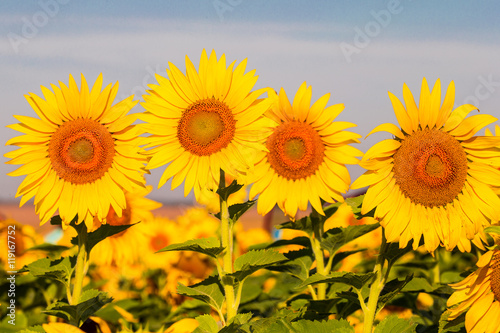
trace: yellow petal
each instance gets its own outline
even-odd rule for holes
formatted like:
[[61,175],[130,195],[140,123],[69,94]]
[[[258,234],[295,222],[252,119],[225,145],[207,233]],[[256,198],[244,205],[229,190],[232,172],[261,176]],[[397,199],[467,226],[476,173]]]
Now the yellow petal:
[[410,119],[412,127],[412,132],[417,130],[419,126],[419,112],[413,96],[410,90],[406,84],[404,84],[403,87],[403,95],[409,119]]
[[447,90],[444,101],[440,109],[439,110],[439,114],[436,121],[436,126],[437,128],[441,128],[450,115],[453,108],[455,97],[455,86],[454,81],[451,81],[447,89]]
[[454,110],[452,112],[449,117],[446,121],[444,127],[445,131],[449,132],[450,131],[456,128],[466,117],[471,111],[476,110],[478,108],[470,104],[465,104],[458,107]]
[[397,126],[391,123],[386,123],[379,125],[375,128],[369,133],[367,134],[365,138],[369,136],[374,133],[383,131],[388,132],[392,134],[396,137],[403,140],[405,136]]
[[403,105],[399,99],[393,94],[389,92],[389,97],[393,106],[394,110],[397,120],[401,127],[404,132],[409,134],[412,133],[413,129],[412,123],[410,118]]

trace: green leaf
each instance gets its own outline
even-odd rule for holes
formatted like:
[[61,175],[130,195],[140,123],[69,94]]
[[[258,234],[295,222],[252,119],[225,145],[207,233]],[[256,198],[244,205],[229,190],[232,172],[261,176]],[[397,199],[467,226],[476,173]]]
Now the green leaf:
[[[35,325],[37,326],[32,326],[28,328],[24,329],[23,329],[19,331],[16,330],[17,333],[46,333],[46,332],[41,325]],[[5,333],[11,332],[9,331],[1,331]],[[14,332],[13,330],[12,332]]]
[[314,261],[311,249],[303,249],[296,251],[290,251],[283,254],[288,260],[281,264],[275,265],[267,268],[272,271],[285,272],[289,273],[289,274],[298,278],[302,281],[306,280],[309,276],[309,274],[312,264]]
[[227,201],[227,200],[231,194],[235,193],[241,189],[244,185],[237,184],[237,182],[238,181],[234,180],[233,181],[230,185],[223,188],[219,188],[216,192],[220,197],[223,200]]
[[[240,203],[232,205],[228,207],[229,216],[232,221],[235,222],[249,209],[256,203],[256,200],[252,200],[241,203]],[[220,212],[216,214],[215,215],[219,220],[220,218]]]
[[382,307],[396,296],[413,278],[413,274],[409,274],[404,280],[395,279],[391,281],[388,282],[384,287],[379,298],[378,303],[378,308],[382,308]]
[[451,321],[448,321],[448,317],[450,316],[451,312],[450,310],[446,310],[441,316],[439,323],[439,328],[438,332],[440,333],[444,333],[461,332],[465,331],[465,318],[466,312],[463,313],[455,319]]
[[363,194],[356,197],[352,197],[348,198],[345,199],[346,204],[350,206],[352,211],[354,215],[358,219],[362,218],[363,216],[361,213],[361,209],[365,194]]
[[200,300],[208,304],[212,307],[218,311],[221,311],[224,300],[223,288],[220,283],[219,279],[215,276],[212,276],[197,284],[188,287],[183,285],[179,283],[176,291],[180,294]]
[[311,215],[307,216],[295,221],[289,221],[276,226],[277,229],[285,229],[300,230],[305,232],[311,236],[314,232],[314,224],[319,223],[319,219],[315,217],[311,217]]
[[87,318],[91,316],[103,306],[111,302],[112,298],[108,296],[106,292],[100,291],[93,289],[83,292],[77,305],[70,305],[65,302],[57,302],[50,305],[44,313],[62,318],[68,321],[73,321],[84,322]]
[[235,260],[234,265],[234,273],[228,275],[235,278],[239,281],[243,281],[247,276],[262,268],[281,262],[288,260],[284,255],[276,251],[272,250],[252,250],[242,255]]
[[485,234],[486,233],[492,233],[500,235],[500,226],[490,226],[484,229]]
[[395,314],[387,317],[378,324],[375,329],[374,333],[415,333],[416,329],[417,323],[412,323],[407,320],[399,318]]
[[43,251],[51,253],[60,253],[69,249],[70,249],[70,247],[59,245],[52,244],[48,243],[44,243],[32,247],[26,250],[27,251],[34,251],[36,250]]
[[305,287],[309,285],[320,283],[341,283],[349,285],[359,290],[374,276],[374,272],[364,273],[340,272],[333,272],[326,276],[316,273],[304,281],[295,288],[300,289]]
[[349,226],[346,228],[334,228],[329,230],[325,233],[324,240],[321,241],[321,246],[331,254],[336,252],[340,248],[344,245],[355,239],[364,235],[376,229],[380,226],[377,222],[376,224],[355,225]]
[[36,277],[47,278],[58,281],[64,284],[64,285],[68,285],[68,281],[71,276],[73,267],[76,265],[76,256],[68,257],[60,258],[55,260],[51,260],[48,258],[43,258],[38,260],[23,267],[19,272],[28,272]]
[[230,323],[234,323],[238,325],[242,325],[248,322],[249,322],[252,317],[252,313],[239,313],[228,322]]
[[[134,224],[114,226],[109,224],[104,224],[94,231],[87,234],[86,236],[85,247],[87,254],[89,254],[93,247],[101,241],[109,237],[124,231],[137,223]],[[71,244],[78,245],[78,237],[81,237],[79,232],[79,235],[75,237],[71,240]],[[77,226],[85,226],[84,222]]]
[[390,265],[394,264],[397,260],[407,253],[411,252],[412,250],[412,245],[413,241],[410,241],[406,247],[404,248],[400,248],[398,242],[394,243],[388,243],[386,248],[381,255],[385,258],[383,259],[388,260],[388,261]]
[[219,332],[219,328],[217,323],[213,317],[211,315],[205,314],[206,315],[201,315],[194,318],[198,321],[199,325],[193,332],[194,333],[215,333]]
[[285,246],[290,245],[298,245],[306,247],[309,247],[311,243],[309,237],[303,236],[299,236],[292,239],[286,240],[288,239],[280,239],[268,245],[266,248],[273,248]]
[[403,287],[401,291],[406,292],[424,292],[428,293],[433,291],[436,289],[435,288],[431,286],[427,279],[420,277],[416,277],[411,280]]
[[181,243],[168,245],[168,246],[156,252],[173,251],[192,251],[205,254],[214,258],[215,258],[224,251],[224,247],[220,246],[220,241],[216,237],[204,238],[191,240]]
[[350,326],[349,322],[345,320],[340,320],[332,319],[325,321],[319,321],[301,320],[291,323],[291,326],[298,332],[330,333],[333,332],[338,333],[354,333],[354,327]]

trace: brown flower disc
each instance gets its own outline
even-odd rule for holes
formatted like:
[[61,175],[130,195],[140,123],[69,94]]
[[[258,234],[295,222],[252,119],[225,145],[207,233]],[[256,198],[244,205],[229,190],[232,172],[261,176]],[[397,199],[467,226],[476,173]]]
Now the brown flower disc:
[[150,242],[151,248],[156,252],[162,249],[170,244],[169,240],[165,234],[164,234],[159,233],[152,237],[151,236]]
[[463,189],[467,174],[467,156],[461,144],[450,134],[434,128],[417,131],[403,140],[400,147],[394,155],[394,177],[402,192],[414,203],[421,204],[426,207],[442,206],[452,202]]
[[318,132],[309,124],[297,121],[291,121],[282,124],[276,128],[271,136],[267,139],[267,147],[269,151],[267,155],[269,163],[278,174],[287,179],[292,180],[305,178],[315,173],[324,159],[324,153],[325,147]]
[[53,168],[59,177],[74,184],[80,184],[91,183],[102,177],[107,171],[111,167],[115,153],[115,147],[113,138],[105,126],[91,119],[85,119],[79,118],[77,119],[63,123],[53,134],[48,147],[49,157]]
[[[130,206],[127,201],[127,206],[126,208],[122,210],[122,215],[120,218],[116,213],[112,206],[110,208],[106,217],[106,223],[113,226],[118,226],[127,225],[131,224],[131,211]],[[112,237],[119,237],[129,230],[130,229],[127,229],[123,231],[113,235]]]
[[495,300],[500,303],[500,251],[495,251],[495,252],[492,258],[492,262],[490,264],[492,271],[490,279],[491,289],[494,295]]
[[215,153],[226,147],[234,137],[236,121],[231,111],[226,104],[213,98],[197,101],[188,107],[183,113],[177,128],[177,136],[181,145],[188,151],[195,155],[202,156],[210,155]]

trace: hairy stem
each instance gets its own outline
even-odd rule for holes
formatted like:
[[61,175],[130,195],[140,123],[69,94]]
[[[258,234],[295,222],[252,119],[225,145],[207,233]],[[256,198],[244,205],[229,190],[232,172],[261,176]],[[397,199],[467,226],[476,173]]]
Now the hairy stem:
[[[227,323],[237,314],[238,305],[235,298],[234,282],[232,278],[226,278],[226,275],[233,273],[233,230],[229,216],[228,205],[227,201],[221,195],[220,200],[221,232],[221,244],[225,249],[223,260],[221,281],[224,287],[226,303],[226,309]],[[221,169],[220,174],[219,190],[225,187],[225,173]]]
[[364,314],[364,322],[363,333],[370,333],[372,332],[374,320],[377,312],[377,307],[380,294],[387,280],[389,273],[390,267],[387,267],[384,273],[384,268],[385,260],[383,255],[386,249],[386,239],[384,234],[382,234],[382,243],[380,247],[380,251],[374,269],[375,274],[370,290],[368,302],[363,310]]

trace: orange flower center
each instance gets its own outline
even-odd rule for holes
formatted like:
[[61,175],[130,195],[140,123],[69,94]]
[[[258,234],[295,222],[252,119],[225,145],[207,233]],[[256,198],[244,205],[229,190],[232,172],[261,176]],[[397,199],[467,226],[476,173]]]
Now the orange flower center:
[[496,301],[500,302],[500,251],[495,251],[490,266],[492,270],[490,281],[491,289],[495,297]]
[[282,124],[276,128],[267,141],[267,146],[269,153],[267,154],[269,163],[278,174],[287,179],[292,180],[305,178],[315,173],[319,166],[324,161],[324,153],[325,147],[317,131],[310,125],[306,123],[297,121],[291,121]]
[[160,250],[169,245],[169,241],[168,237],[164,234],[156,234],[155,236],[150,239],[150,244],[152,249],[156,252]]
[[188,107],[183,113],[178,125],[177,132],[177,136],[181,145],[188,151],[196,155],[203,156],[210,155],[219,151],[224,148],[230,143],[234,136],[236,122],[231,111],[226,104],[213,98],[197,101]]
[[[110,206],[110,208],[106,217],[106,223],[115,226],[128,225],[132,223],[131,218],[131,211],[130,206],[127,201],[127,208],[122,210],[122,216],[120,217],[116,214],[115,210]],[[127,229],[119,233],[113,235],[112,237],[120,237],[124,235],[129,229]]]
[[53,168],[59,177],[74,184],[78,184],[91,183],[103,176],[112,164],[115,152],[114,144],[114,140],[110,133],[105,126],[91,119],[83,119],[80,118],[63,123],[53,134],[48,146],[49,156]]
[[467,174],[467,157],[463,148],[455,138],[446,132],[434,128],[418,131],[408,136],[403,140],[399,149],[394,155],[394,172],[396,181],[405,195],[415,203],[423,205],[427,207],[442,206],[452,202],[463,189]]

